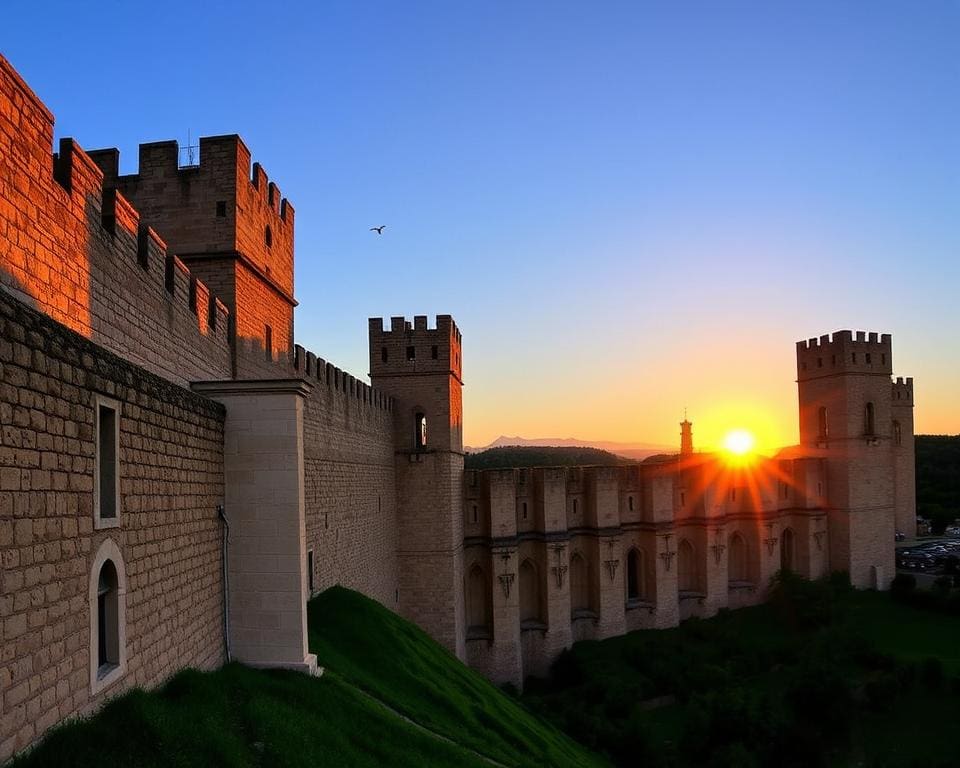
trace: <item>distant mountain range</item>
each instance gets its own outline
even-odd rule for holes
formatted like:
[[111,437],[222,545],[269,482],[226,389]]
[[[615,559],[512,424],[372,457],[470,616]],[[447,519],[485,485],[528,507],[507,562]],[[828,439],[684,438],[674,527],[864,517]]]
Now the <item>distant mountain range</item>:
[[614,442],[601,440],[593,441],[574,438],[527,438],[516,436],[500,436],[488,445],[473,447],[465,447],[465,451],[469,453],[477,453],[492,448],[512,446],[533,447],[592,447],[607,451],[627,458],[641,460],[650,456],[663,453],[674,453],[678,452],[678,446],[671,446],[659,444]]

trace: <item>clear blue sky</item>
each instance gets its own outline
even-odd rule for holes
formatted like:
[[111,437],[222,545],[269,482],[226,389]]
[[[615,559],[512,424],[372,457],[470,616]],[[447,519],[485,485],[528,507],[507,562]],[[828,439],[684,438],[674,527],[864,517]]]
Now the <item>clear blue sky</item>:
[[[684,404],[707,441],[739,418],[787,443],[795,438],[794,341],[845,327],[894,333],[896,372],[916,376],[919,430],[960,432],[960,266],[960,5],[956,2],[510,2],[98,3],[98,13],[79,3],[6,0],[0,48],[57,116],[57,130],[88,148],[118,146],[124,171],[135,171],[138,142],[238,131],[297,210],[297,336],[302,344],[360,376],[366,372],[366,317],[451,312],[464,332],[466,441],[481,444],[501,433],[673,442]],[[383,238],[366,231],[386,223]]]

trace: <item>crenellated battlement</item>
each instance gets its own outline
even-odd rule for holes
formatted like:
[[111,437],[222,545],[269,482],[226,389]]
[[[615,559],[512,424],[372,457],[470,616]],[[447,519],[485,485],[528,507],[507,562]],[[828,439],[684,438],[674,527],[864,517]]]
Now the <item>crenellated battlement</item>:
[[803,380],[845,373],[872,374],[889,376],[892,372],[892,335],[873,332],[842,330],[829,335],[798,341],[796,345],[798,379]]
[[892,391],[892,398],[891,403],[893,407],[913,406],[913,377],[898,377],[891,383]]
[[412,323],[401,316],[391,317],[389,330],[384,329],[384,320],[380,318],[369,318],[369,347],[371,375],[389,376],[416,373],[448,373],[462,381],[462,336],[451,315],[436,315],[435,327],[429,327],[427,316],[415,316]]
[[258,162],[251,163],[251,153],[237,134],[199,138],[199,156],[194,164],[183,165],[183,148],[174,140],[146,143],[139,145],[137,172],[120,175],[120,152],[115,148],[101,149],[87,153],[103,173],[105,187],[118,189],[140,210],[144,221],[163,233],[173,250],[191,265],[198,260],[237,258],[290,304],[294,304],[293,279],[294,208]]
[[394,408],[394,398],[349,374],[299,345],[295,345],[293,363],[294,371],[308,380],[325,385],[331,392],[338,393],[346,400],[355,400],[358,404],[391,413]]
[[109,166],[110,156],[93,157],[71,139],[63,139],[53,153],[53,116],[0,55],[0,134],[9,137],[0,144],[0,226],[7,246],[0,260],[0,282],[9,292],[86,337],[148,369],[179,382],[224,375],[229,372],[229,317],[225,304],[175,256],[130,198],[106,179],[100,163]]

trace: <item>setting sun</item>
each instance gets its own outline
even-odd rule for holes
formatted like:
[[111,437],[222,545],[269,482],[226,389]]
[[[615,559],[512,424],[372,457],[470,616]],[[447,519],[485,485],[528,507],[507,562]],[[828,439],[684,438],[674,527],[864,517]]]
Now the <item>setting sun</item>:
[[752,433],[743,429],[737,429],[731,431],[724,437],[723,444],[725,450],[737,456],[744,456],[753,450],[755,443],[755,439]]

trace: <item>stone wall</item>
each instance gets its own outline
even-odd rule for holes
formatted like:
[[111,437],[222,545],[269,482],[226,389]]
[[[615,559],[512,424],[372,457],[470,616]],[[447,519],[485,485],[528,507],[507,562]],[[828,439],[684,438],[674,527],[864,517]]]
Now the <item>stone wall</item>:
[[[65,718],[88,711],[130,686],[154,686],[181,667],[211,668],[223,662],[221,530],[216,509],[223,497],[223,408],[127,363],[0,291],[0,419],[3,425],[0,446],[0,552],[2,556],[0,691],[0,761],[32,742],[46,729]],[[91,696],[89,588],[93,555],[108,538],[118,547],[126,577],[126,672],[115,683]],[[94,530],[95,399],[99,394],[119,403],[119,526]]]
[[140,225],[140,215],[120,193],[104,189],[102,171],[73,140],[62,140],[58,156],[52,156],[53,116],[0,55],[0,284],[14,295],[68,327],[129,360],[178,384],[205,378],[225,378],[231,374],[227,311],[177,258],[167,253],[163,239],[153,231]]
[[[464,597],[472,606],[480,605],[469,574],[478,567],[486,580],[487,624],[476,625],[477,611],[465,618],[468,663],[495,681],[520,685],[528,675],[544,675],[558,655],[575,641],[609,638],[636,629],[669,627],[688,617],[710,617],[723,608],[751,605],[765,598],[770,580],[780,567],[783,530],[792,530],[792,569],[816,578],[826,572],[828,543],[823,494],[827,464],[823,459],[804,457],[759,460],[743,467],[729,464],[723,457],[700,454],[657,463],[619,467],[567,467],[466,471],[463,486],[464,569],[467,574]],[[742,573],[731,572],[730,543],[735,534],[741,541]],[[680,549],[693,552],[692,578],[680,582]],[[632,558],[635,593],[630,592]]]
[[314,387],[303,405],[306,532],[307,549],[314,552],[313,592],[338,584],[360,591],[396,611],[398,582],[397,563],[397,523],[395,469],[393,442],[394,416],[392,400],[325,361],[297,347],[296,368]]

